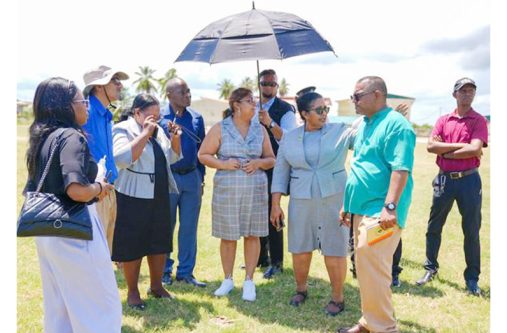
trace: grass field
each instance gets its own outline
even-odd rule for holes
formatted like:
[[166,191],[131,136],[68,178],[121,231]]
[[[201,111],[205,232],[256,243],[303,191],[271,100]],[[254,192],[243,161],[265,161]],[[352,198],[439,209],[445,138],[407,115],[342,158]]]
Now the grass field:
[[[286,251],[283,274],[275,280],[264,280],[258,270],[254,279],[257,286],[257,302],[249,303],[241,300],[241,288],[244,272],[239,267],[243,262],[243,246],[239,243],[234,273],[236,289],[226,298],[216,298],[211,293],[220,285],[222,274],[219,253],[219,240],[211,237],[211,188],[213,172],[208,171],[198,234],[198,255],[195,276],[209,283],[206,288],[198,289],[177,282],[168,288],[178,299],[172,300],[147,299],[147,309],[143,312],[136,312],[126,308],[126,284],[120,273],[116,272],[123,308],[123,332],[271,332],[322,332],[335,331],[337,327],[356,322],[360,315],[359,291],[357,281],[348,273],[345,288],[346,311],[337,317],[327,317],[322,309],[329,300],[330,288],[322,256],[316,251],[310,272],[309,298],[305,304],[297,309],[287,304],[295,289],[290,255]],[[424,287],[417,287],[414,282],[424,273],[421,265],[424,261],[425,243],[425,233],[432,192],[431,181],[437,171],[433,155],[426,153],[425,144],[417,144],[415,160],[413,200],[406,228],[403,234],[403,255],[401,264],[405,269],[400,276],[402,285],[394,290],[393,299],[401,332],[489,332],[490,296],[490,159],[489,148],[484,151],[481,169],[483,185],[483,220],[481,232],[482,258],[482,271],[480,285],[483,291],[482,298],[466,295],[463,277],[464,266],[463,241],[460,216],[455,205],[447,221],[442,238],[443,242],[439,258],[441,268],[437,279]],[[41,332],[43,320],[42,291],[37,256],[33,239],[17,239],[17,318],[18,332]],[[26,179],[26,171],[24,159],[28,137],[27,126],[19,125],[17,135],[17,182],[18,212],[22,202],[21,192]],[[140,280],[140,289],[144,298],[149,284],[148,268],[144,260]]]

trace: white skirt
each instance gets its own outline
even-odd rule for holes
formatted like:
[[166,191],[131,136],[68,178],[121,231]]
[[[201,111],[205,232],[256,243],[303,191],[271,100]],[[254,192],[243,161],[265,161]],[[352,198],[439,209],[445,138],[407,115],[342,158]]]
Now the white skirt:
[[44,332],[121,332],[122,309],[119,294],[105,235],[94,204],[88,206],[89,212],[92,218],[93,240],[89,241],[59,237],[36,237],[37,250],[40,264],[44,303]]

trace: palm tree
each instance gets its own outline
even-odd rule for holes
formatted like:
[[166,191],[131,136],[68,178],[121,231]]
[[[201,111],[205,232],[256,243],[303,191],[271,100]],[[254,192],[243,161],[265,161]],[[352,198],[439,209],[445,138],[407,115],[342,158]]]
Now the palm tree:
[[156,84],[157,80],[153,76],[155,70],[150,68],[149,66],[139,66],[139,72],[134,72],[139,78],[132,83],[137,84],[136,89],[137,92],[145,92],[149,94],[153,91],[157,91]]
[[283,97],[287,95],[289,91],[289,85],[285,79],[286,78],[282,78],[281,83],[280,81],[279,89],[278,91],[281,97]]
[[258,90],[257,83],[253,81],[250,77],[245,77],[240,84],[241,87],[247,88],[255,92],[256,91]]
[[231,80],[229,79],[224,79],[221,83],[217,84],[219,93],[220,93],[219,98],[226,99],[228,99],[230,95],[235,88],[235,87]]
[[171,68],[165,73],[164,77],[160,78],[157,80],[159,85],[160,96],[164,101],[167,97],[166,94],[166,90],[167,82],[172,79],[176,77],[177,77],[176,70],[175,68]]

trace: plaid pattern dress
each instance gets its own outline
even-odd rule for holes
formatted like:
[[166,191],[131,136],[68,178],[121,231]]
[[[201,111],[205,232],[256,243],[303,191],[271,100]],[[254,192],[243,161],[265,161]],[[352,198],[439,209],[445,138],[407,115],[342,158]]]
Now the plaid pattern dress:
[[[236,170],[217,170],[214,179],[212,206],[212,235],[217,238],[229,240],[237,240],[242,236],[252,236],[263,237],[268,235],[268,198],[267,177],[265,171],[259,169],[253,175],[248,175],[242,169]],[[232,117],[228,117],[221,122],[221,145],[217,154],[218,159],[225,160],[233,158],[238,159],[242,163],[262,156],[262,148],[264,137],[261,125],[255,121],[253,121],[244,140],[232,121]]]

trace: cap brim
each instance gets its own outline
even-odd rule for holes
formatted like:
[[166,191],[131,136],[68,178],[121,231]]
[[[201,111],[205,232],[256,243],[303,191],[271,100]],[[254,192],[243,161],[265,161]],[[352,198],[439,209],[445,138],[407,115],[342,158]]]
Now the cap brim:
[[109,83],[114,75],[117,75],[118,79],[121,80],[125,80],[129,79],[129,77],[125,72],[113,70],[110,70],[110,73],[109,73],[104,77],[91,82],[87,85],[85,87],[83,90],[83,93],[85,96],[88,95],[91,90],[94,86],[101,85],[105,85]]

